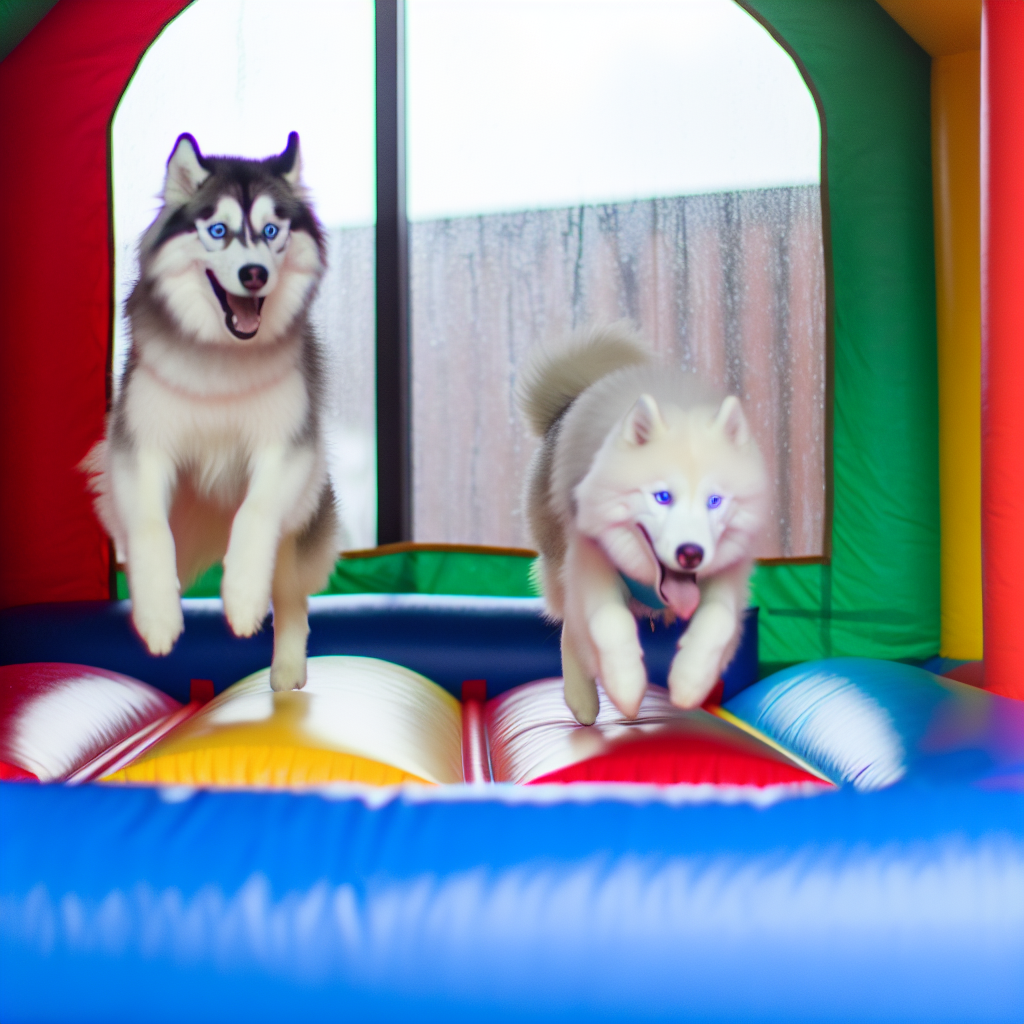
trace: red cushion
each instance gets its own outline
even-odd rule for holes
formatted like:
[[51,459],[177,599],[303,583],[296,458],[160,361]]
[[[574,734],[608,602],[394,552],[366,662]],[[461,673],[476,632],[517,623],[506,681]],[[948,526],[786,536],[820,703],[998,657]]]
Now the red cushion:
[[705,709],[682,710],[673,706],[664,687],[649,686],[635,720],[626,719],[601,691],[598,718],[593,726],[580,726],[565,705],[561,678],[526,683],[489,701],[485,712],[494,780],[524,784],[586,782],[713,785],[759,787],[799,783],[827,784],[763,741]]
[[733,735],[705,735],[667,732],[621,742],[607,752],[536,778],[531,783],[610,782],[733,785],[763,787],[780,784],[823,781],[785,759],[771,748],[730,725]]
[[38,777],[34,774],[19,767],[0,760],[0,781],[39,781]]
[[0,666],[0,779],[25,778],[52,781],[64,779],[119,742],[136,733],[140,729],[177,711],[182,705],[160,691],[140,681],[99,668],[65,663],[31,663]]

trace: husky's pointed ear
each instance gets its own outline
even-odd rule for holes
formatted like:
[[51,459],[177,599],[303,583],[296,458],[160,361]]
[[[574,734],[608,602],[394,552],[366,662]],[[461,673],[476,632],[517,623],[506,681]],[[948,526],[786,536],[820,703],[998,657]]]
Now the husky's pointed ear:
[[290,185],[294,187],[300,183],[302,165],[298,132],[292,131],[288,137],[286,148],[282,153],[270,159],[270,172],[275,175],[281,177]]
[[746,444],[750,439],[750,429],[739,400],[736,396],[728,396],[723,401],[714,420],[713,427],[723,433],[726,438],[734,444],[740,446]]
[[664,430],[667,429],[658,406],[654,398],[647,394],[642,394],[628,413],[623,423],[622,434],[624,440],[628,443],[635,445],[644,445]]
[[166,205],[184,205],[195,193],[210,174],[210,170],[203,158],[195,139],[189,133],[183,133],[178,138],[167,165],[163,196]]

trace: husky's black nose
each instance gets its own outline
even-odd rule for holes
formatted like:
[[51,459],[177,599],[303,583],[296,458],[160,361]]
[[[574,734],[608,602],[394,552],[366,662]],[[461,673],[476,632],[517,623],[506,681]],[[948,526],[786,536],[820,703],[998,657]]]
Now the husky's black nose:
[[700,565],[703,559],[704,551],[700,545],[692,543],[687,543],[679,546],[676,551],[676,558],[679,563],[685,570],[690,571],[697,569]]
[[251,291],[257,291],[267,284],[269,275],[267,270],[264,266],[256,264],[248,264],[241,267],[238,273],[239,278],[243,286]]

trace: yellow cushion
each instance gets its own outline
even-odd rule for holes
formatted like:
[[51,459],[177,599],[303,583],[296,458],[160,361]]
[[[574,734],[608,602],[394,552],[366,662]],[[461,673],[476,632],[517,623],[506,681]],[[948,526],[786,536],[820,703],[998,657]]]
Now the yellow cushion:
[[105,782],[163,785],[197,785],[256,786],[270,788],[283,788],[343,781],[385,786],[409,782],[425,783],[424,779],[386,764],[355,755],[326,750],[274,745],[232,745],[159,755],[142,759],[103,778]]
[[407,782],[434,784],[462,782],[461,705],[452,695],[418,673],[378,659],[333,656],[308,659],[308,682],[303,690],[274,693],[269,686],[269,669],[258,672],[231,687],[125,767],[103,778],[105,782],[130,784],[289,787],[342,781],[387,786]]

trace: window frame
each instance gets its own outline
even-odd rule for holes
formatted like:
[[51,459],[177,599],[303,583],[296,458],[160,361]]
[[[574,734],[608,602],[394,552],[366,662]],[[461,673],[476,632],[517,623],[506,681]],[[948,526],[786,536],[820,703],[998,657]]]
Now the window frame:
[[[375,0],[376,66],[376,173],[377,195],[376,245],[376,311],[377,545],[414,541],[413,495],[412,384],[409,234],[406,206],[405,0]],[[825,507],[822,522],[821,555],[758,560],[760,565],[829,565],[831,558],[834,501],[833,464],[834,293],[828,196],[827,127],[824,104],[811,76],[793,47],[750,2],[732,0],[763,27],[794,62],[815,103],[821,129],[820,176],[825,282],[825,423],[824,452]]]

